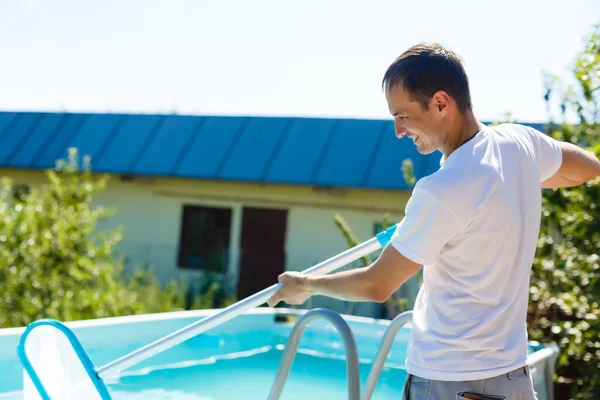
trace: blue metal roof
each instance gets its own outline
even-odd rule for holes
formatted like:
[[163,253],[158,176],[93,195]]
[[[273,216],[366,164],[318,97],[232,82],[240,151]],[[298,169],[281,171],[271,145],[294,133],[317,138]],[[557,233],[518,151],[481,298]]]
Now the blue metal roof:
[[271,166],[266,175],[266,180],[274,182],[283,182],[301,184],[310,184],[314,182],[314,176],[318,168],[331,133],[339,122],[333,120],[299,119],[294,122],[286,133],[280,147],[274,157]]
[[13,119],[10,126],[11,130],[5,129],[0,137],[0,165],[10,165],[10,161],[15,151],[17,151],[29,132],[34,128],[41,118],[41,114],[33,113],[27,113]]
[[[245,181],[264,181],[264,177],[268,170],[270,162],[280,146],[282,138],[293,120],[283,118],[254,117],[256,118],[249,118],[243,129],[237,138],[234,146],[229,150],[229,154],[225,153],[226,160],[223,167],[215,178]],[[219,134],[217,131],[212,134]]]
[[5,113],[0,113],[0,138],[2,138],[5,129],[12,121],[16,114],[11,112],[3,112]]
[[113,138],[113,134],[119,125],[123,122],[124,116],[107,114],[103,115],[96,114],[89,117],[80,128],[66,143],[66,147],[76,147],[82,155],[87,155],[91,157],[92,163],[96,162],[104,148]]
[[[330,142],[324,154],[318,170],[315,176],[315,183],[320,185],[345,186],[355,187],[362,186],[369,168],[378,155],[378,146],[383,129],[386,123],[382,121],[362,120],[341,120],[331,134]],[[398,174],[397,178],[402,176]]]
[[440,153],[425,156],[418,153],[410,141],[395,139],[392,120],[374,120],[283,117],[186,116],[176,115],[39,113],[31,112],[0,112],[0,167],[10,167],[40,169],[53,167],[57,159],[66,158],[68,147],[77,147],[81,154],[90,155],[93,171],[110,173],[256,182],[408,190],[401,170],[402,162],[408,158],[412,159],[416,177],[420,178],[439,169]]
[[104,149],[102,155],[98,160],[92,160],[92,165],[93,169],[101,170],[105,172],[118,173],[131,170],[149,139],[160,126],[165,117],[154,115],[130,115],[125,118]]
[[32,132],[26,137],[24,142],[15,150],[7,164],[17,167],[27,167],[32,165],[36,160],[38,154],[43,151],[63,121],[67,117],[63,114],[45,114]]
[[247,124],[247,119],[241,118],[206,118],[206,120],[193,138],[181,160],[174,171],[174,175],[187,177],[213,179],[211,178],[218,178],[220,170],[231,152],[230,149],[236,144],[244,126]]
[[[178,163],[192,139],[198,127],[206,119],[194,117],[173,115],[174,116],[168,116],[158,131],[139,150],[139,158],[130,169],[124,169],[121,173],[130,173],[137,174],[167,176],[172,175]],[[121,131],[122,136],[129,133]],[[91,168],[95,168],[93,163]]]
[[72,115],[65,115],[63,121],[56,131],[51,133],[47,133],[49,140],[45,142],[46,137],[36,136],[34,131],[31,133],[30,138],[20,149],[21,152],[26,153],[36,154],[31,163],[21,167],[40,168],[50,168],[54,166],[57,159],[67,157],[68,142],[82,126],[89,116],[82,114],[74,114]]

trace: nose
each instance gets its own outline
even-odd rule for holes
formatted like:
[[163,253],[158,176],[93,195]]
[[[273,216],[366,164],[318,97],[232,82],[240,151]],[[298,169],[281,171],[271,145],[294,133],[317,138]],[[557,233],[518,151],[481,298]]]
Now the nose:
[[394,120],[394,125],[396,136],[400,139],[404,137],[407,134],[408,130],[403,126],[402,122],[397,119]]

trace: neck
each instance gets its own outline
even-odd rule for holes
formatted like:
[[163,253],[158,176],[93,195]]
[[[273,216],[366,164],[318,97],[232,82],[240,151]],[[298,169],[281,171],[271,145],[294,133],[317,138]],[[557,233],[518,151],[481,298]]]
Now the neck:
[[464,143],[475,135],[484,126],[477,119],[471,109],[469,109],[463,114],[458,116],[450,125],[450,130],[448,134],[446,142],[443,147],[442,152],[446,158]]

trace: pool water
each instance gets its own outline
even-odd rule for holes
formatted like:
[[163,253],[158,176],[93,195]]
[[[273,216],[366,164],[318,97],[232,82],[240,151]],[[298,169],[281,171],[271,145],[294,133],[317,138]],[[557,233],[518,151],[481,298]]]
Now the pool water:
[[[104,380],[113,399],[130,400],[166,400],[170,399],[193,400],[266,399],[274,382],[292,323],[275,323],[272,314],[240,316],[220,327],[192,338],[120,373],[117,377]],[[327,321],[317,321],[304,331],[281,397],[282,400],[313,399],[348,399],[344,343],[338,332]],[[114,325],[74,330],[95,366],[101,366],[191,322],[185,319],[174,321],[158,321],[154,323]],[[372,399],[399,398],[406,375],[404,368],[405,335],[399,335],[400,344],[396,345],[380,377]],[[0,400],[22,400],[22,367],[16,359],[16,340],[19,336],[15,335],[13,345],[3,345],[0,337]],[[359,352],[359,366],[362,389],[371,369],[372,361],[381,337],[361,332],[377,332],[368,325],[355,325],[354,330]]]
[[[283,354],[283,349],[268,347],[199,360],[187,360],[183,362],[155,366],[123,372],[117,380],[107,382],[107,386],[113,399],[128,400],[176,400],[266,399],[273,383],[276,371]],[[295,358],[281,399],[298,400],[310,397],[329,400],[347,399],[346,361],[341,357],[300,350]],[[406,374],[402,368],[396,366],[387,367],[382,371],[377,388],[372,399],[400,398],[401,390]],[[363,386],[372,365],[364,360],[360,363],[361,387]],[[15,390],[0,396],[0,400],[22,400],[23,396],[20,390]]]
[[[176,367],[132,375],[122,376],[117,383],[108,385],[114,399],[130,400],[137,399],[184,399],[188,400],[249,399],[267,399],[283,351],[265,349],[250,356],[218,360],[213,363]],[[317,399],[347,399],[347,388],[345,364],[343,360],[302,353],[297,353],[285,387],[281,399],[297,400],[310,398]],[[400,398],[401,390],[405,375],[405,371],[399,368],[388,369],[382,375],[373,399]],[[361,377],[364,383],[370,369],[370,364],[361,363]]]

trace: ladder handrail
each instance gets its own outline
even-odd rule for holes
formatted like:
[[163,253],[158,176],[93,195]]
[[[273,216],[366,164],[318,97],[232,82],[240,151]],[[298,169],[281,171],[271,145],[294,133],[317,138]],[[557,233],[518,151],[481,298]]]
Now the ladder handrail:
[[353,333],[348,324],[341,315],[329,309],[318,308],[309,311],[299,318],[291,331],[272,387],[268,399],[271,400],[279,400],[284,387],[302,335],[308,325],[316,320],[323,319],[327,320],[332,323],[344,341],[347,361],[346,364],[348,388],[348,396],[349,400],[360,400],[360,380],[357,348]]
[[412,319],[412,311],[407,311],[400,314],[394,318],[386,330],[383,336],[366,382],[362,393],[361,400],[370,400],[386,360],[387,356],[397,334],[404,325]]

